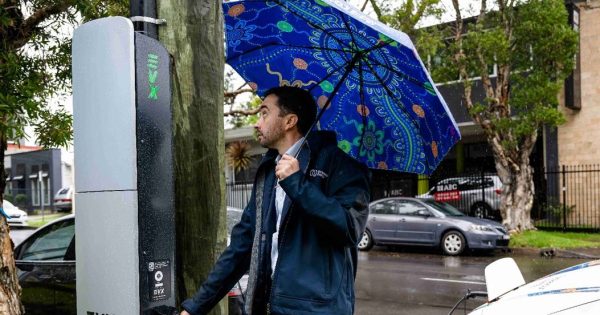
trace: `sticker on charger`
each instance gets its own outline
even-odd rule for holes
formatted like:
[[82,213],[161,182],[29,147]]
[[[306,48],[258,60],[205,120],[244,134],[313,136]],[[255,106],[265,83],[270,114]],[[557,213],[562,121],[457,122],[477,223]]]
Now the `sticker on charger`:
[[148,262],[148,275],[149,293],[149,297],[152,302],[169,299],[171,295],[171,277],[170,260],[160,260],[162,261]]

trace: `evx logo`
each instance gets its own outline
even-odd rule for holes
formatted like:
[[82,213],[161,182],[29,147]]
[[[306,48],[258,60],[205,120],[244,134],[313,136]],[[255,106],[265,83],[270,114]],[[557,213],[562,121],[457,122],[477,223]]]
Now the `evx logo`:
[[159,59],[157,55],[149,53],[147,57],[148,77],[148,84],[149,92],[148,99],[158,100],[158,95],[159,87],[157,82],[159,63]]

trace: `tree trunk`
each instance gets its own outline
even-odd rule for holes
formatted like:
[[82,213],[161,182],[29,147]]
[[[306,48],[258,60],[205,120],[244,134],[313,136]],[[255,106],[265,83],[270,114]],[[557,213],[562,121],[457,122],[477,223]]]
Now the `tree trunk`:
[[[519,147],[518,151],[515,149],[511,152],[500,146],[493,146],[495,162],[497,173],[503,185],[502,189],[500,209],[501,215],[503,219],[503,225],[512,233],[516,233],[527,230],[535,229],[531,219],[531,212],[533,204],[535,188],[533,178],[533,169],[530,165],[530,154],[534,146],[537,132],[528,137]],[[505,158],[498,158],[501,156]]]
[[[533,205],[534,189],[533,175],[531,166],[527,165],[522,165],[520,172],[511,173],[504,171],[498,171],[498,175],[503,183],[500,209],[503,220],[503,225],[512,233],[526,230],[535,229],[531,220],[531,210]],[[504,169],[497,162],[496,170]]]
[[[20,300],[21,296],[21,289],[18,280],[13,251],[13,243],[10,237],[10,230],[5,216],[0,216],[0,314],[17,315],[23,314],[24,310]],[[3,194],[6,183],[6,175],[4,171],[4,153],[7,147],[5,138],[1,135],[0,136],[0,195],[0,204],[3,200]]]
[[[223,22],[221,1],[207,0],[196,1],[174,0],[159,0],[157,4],[158,17],[167,20],[166,25],[159,27],[159,37],[172,56],[172,77],[175,181],[177,238],[177,264],[178,300],[181,301],[193,295],[206,278],[214,263],[226,245],[227,234],[226,229],[224,161],[224,134],[223,107],[224,65]],[[227,304],[222,302],[214,309],[213,314],[227,314]]]

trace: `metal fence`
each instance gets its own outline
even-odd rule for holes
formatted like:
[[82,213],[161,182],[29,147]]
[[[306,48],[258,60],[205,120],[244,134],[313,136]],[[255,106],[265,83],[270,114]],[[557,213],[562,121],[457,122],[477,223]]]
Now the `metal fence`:
[[418,183],[419,187],[429,187],[428,191],[419,195],[420,198],[428,198],[448,203],[452,205],[464,213],[476,217],[500,220],[499,208],[501,188],[502,186],[500,179],[495,174],[487,172],[479,172],[477,173],[461,174],[448,177],[438,175],[429,179],[427,178],[419,178]]
[[[531,216],[536,227],[544,229],[551,229],[596,231],[600,230],[600,165],[579,165],[577,166],[563,166],[534,172],[535,195]],[[499,210],[501,189],[502,185],[499,178],[494,173],[481,171],[462,175],[448,175],[436,174],[430,178],[420,178],[414,177],[402,181],[402,185],[392,185],[382,182],[374,183],[372,190],[380,191],[380,198],[396,196],[417,196],[423,198],[430,198],[447,202],[469,215],[497,220],[501,220]],[[249,200],[252,187],[251,183],[227,184],[227,205],[240,208],[244,208]],[[419,189],[422,194],[418,195]]]
[[227,206],[239,208],[243,210],[250,199],[253,183],[228,183],[226,186],[226,191],[227,193],[226,198]]
[[536,193],[532,217],[536,227],[569,230],[600,230],[600,165],[577,165],[545,169],[543,176],[535,176]]

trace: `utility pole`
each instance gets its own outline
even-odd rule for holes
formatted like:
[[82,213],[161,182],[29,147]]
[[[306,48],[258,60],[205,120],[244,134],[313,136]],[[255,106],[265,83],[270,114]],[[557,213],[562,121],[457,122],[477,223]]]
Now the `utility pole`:
[[[158,25],[150,19],[156,19],[157,15],[156,8],[156,0],[130,0],[130,12],[134,26],[136,32],[141,32],[145,35],[158,40]],[[140,18],[133,18],[138,17]]]

